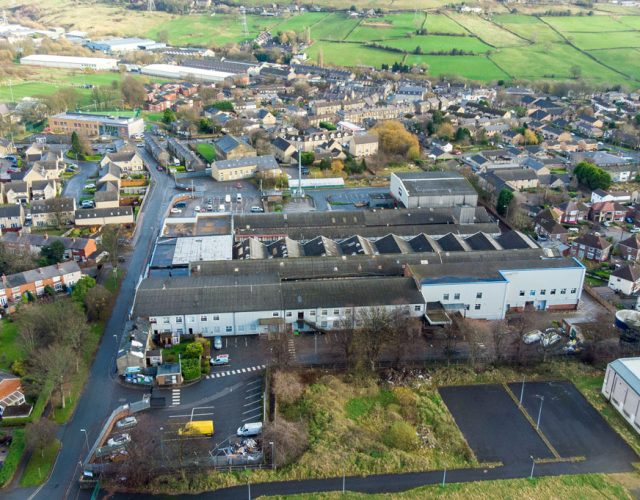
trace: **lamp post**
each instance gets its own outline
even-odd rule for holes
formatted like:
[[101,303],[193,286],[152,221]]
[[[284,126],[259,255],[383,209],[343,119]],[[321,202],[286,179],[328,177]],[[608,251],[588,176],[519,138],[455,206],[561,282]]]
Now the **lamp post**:
[[86,446],[87,448],[87,452],[89,452],[89,445],[88,438],[88,434],[86,429],[83,428],[79,430],[84,433]]
[[273,441],[268,442],[271,446],[271,453],[272,465],[272,469],[275,470],[275,445]]
[[541,400],[537,421],[536,428],[537,432],[539,429],[542,411],[544,400],[544,396],[540,396],[540,400]]
[[530,456],[530,457],[532,461],[532,466],[530,475],[530,479],[534,478],[533,477],[534,470],[535,466],[535,460],[533,456]]

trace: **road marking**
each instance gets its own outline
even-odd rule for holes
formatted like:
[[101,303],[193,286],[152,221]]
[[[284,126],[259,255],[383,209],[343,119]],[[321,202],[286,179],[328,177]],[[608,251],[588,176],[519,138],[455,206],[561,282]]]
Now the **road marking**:
[[261,365],[261,369],[266,369],[266,365],[262,364],[264,365]]
[[263,381],[260,379],[256,379],[252,381],[247,383],[247,385],[252,385],[256,383],[260,383]]
[[[179,415],[169,415],[169,418],[191,418],[192,416],[190,413],[189,414]],[[198,413],[193,415],[193,417],[210,416],[214,415],[214,412],[207,412],[205,413]]]
[[262,387],[260,386],[255,386],[257,387],[252,387],[247,389],[246,392],[247,393],[255,391],[262,391]]
[[236,370],[232,370],[231,373],[233,375],[237,374],[236,373]]
[[262,415],[262,410],[260,410],[254,415],[252,415],[240,421],[242,422],[246,422],[254,420]]
[[244,373],[248,370],[244,368],[240,370],[242,371],[240,372]]
[[222,376],[218,373],[216,373],[215,376],[217,378],[221,377]]
[[262,397],[261,397],[254,401],[252,401],[243,405],[245,407],[256,404],[257,402],[262,400]]
[[229,373],[231,372],[227,371],[223,374],[227,376],[231,374]]

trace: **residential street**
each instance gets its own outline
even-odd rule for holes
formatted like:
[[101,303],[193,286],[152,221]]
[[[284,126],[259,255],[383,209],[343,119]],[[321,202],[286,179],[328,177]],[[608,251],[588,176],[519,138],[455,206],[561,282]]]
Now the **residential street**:
[[78,173],[69,179],[67,181],[62,191],[62,195],[75,198],[77,204],[82,196],[83,187],[87,182],[90,176],[91,177],[98,174],[99,166],[97,162],[85,161],[74,161],[72,162],[78,164],[80,168]]

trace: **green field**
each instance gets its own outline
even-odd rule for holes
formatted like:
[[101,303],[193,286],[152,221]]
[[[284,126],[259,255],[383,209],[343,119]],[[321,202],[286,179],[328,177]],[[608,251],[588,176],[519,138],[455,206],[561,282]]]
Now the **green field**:
[[459,34],[464,35],[468,34],[468,31],[457,23],[452,20],[444,14],[436,14],[428,13],[424,27],[431,34]]
[[362,21],[345,40],[350,41],[359,41],[363,42],[407,37],[415,34],[417,30],[421,29],[425,20],[425,13],[415,13],[393,14],[380,18],[376,18]]
[[209,143],[203,143],[201,142],[196,145],[196,149],[199,154],[209,163],[215,160],[216,156],[214,146]]
[[391,65],[395,62],[401,62],[404,56],[403,54],[370,48],[363,45],[334,42],[315,42],[307,51],[308,56],[315,61],[319,50],[322,49],[325,64],[341,66],[374,66],[378,68],[383,64],[387,64]]
[[608,49],[617,48],[631,48],[640,47],[640,32],[636,31],[634,32],[600,33],[580,33],[574,32],[566,34],[566,38],[572,43],[582,50]]
[[312,39],[317,40],[332,40],[337,41],[344,40],[356,26],[360,23],[360,19],[349,19],[345,13],[337,12],[328,15],[312,26],[311,33]]
[[304,32],[307,27],[311,27],[329,15],[328,13],[324,12],[321,13],[309,12],[302,15],[296,15],[285,19],[280,22],[273,31],[275,32],[284,31]]
[[427,64],[429,68],[428,74],[434,76],[458,76],[474,80],[489,81],[510,78],[507,74],[498,67],[488,58],[481,56],[442,56],[420,55],[408,55],[405,62],[410,65],[416,65]]
[[527,43],[527,41],[489,21],[475,15],[459,14],[450,14],[450,17],[486,43],[495,47],[505,47],[523,45]]
[[591,51],[590,54],[597,59],[615,67],[620,68],[620,71],[632,78],[640,80],[640,49],[631,49],[620,49],[598,50]]
[[492,48],[474,37],[446,36],[435,36],[418,36],[396,40],[387,40],[380,43],[383,45],[404,50],[408,52],[412,52],[419,46],[425,54],[440,52],[447,52],[456,49],[467,52],[478,53],[485,53]]
[[562,41],[562,37],[556,32],[537,18],[533,16],[508,14],[501,14],[493,17],[493,21],[503,27],[532,42],[557,42]]
[[619,81],[624,80],[623,76],[601,65],[567,44],[539,44],[530,46],[523,50],[519,48],[505,48],[492,54],[490,58],[514,77],[522,79],[566,79],[571,77],[571,66],[578,66],[584,76],[588,77],[594,81],[605,82]]
[[568,32],[614,32],[627,29],[630,29],[611,16],[565,16],[561,17],[542,17],[544,21],[562,33]]
[[9,371],[12,363],[16,360],[22,359],[22,353],[17,343],[18,331],[16,323],[10,322],[4,320],[0,322],[0,369]]

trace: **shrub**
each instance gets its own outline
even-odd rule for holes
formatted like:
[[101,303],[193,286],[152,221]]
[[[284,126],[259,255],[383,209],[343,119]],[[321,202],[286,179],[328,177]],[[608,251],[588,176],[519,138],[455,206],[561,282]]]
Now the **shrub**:
[[203,344],[196,342],[187,345],[185,349],[185,358],[199,358],[203,355],[204,349]]
[[405,451],[410,451],[416,449],[419,444],[415,429],[408,423],[401,421],[395,421],[389,428],[383,439],[384,442],[387,446]]
[[304,390],[304,386],[301,382],[298,374],[293,372],[276,371],[273,376],[273,391],[278,401],[288,404],[291,404],[298,400],[302,395]]
[[402,415],[405,419],[413,423],[416,423],[418,419],[417,408],[417,396],[413,391],[406,387],[394,387],[393,393],[398,404]]
[[24,377],[27,373],[25,363],[23,360],[15,360],[11,365],[11,372],[16,375],[20,377]]
[[200,362],[199,358],[189,358],[181,360],[182,373],[185,381],[191,381],[200,378],[201,373]]
[[[281,417],[272,423],[265,423],[263,431],[263,443],[273,442],[276,444],[275,451],[275,461],[277,466],[281,466],[286,465],[295,461],[302,455],[307,448],[309,440],[306,426],[301,422],[290,422]],[[271,453],[271,449],[267,448],[267,452]]]

